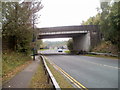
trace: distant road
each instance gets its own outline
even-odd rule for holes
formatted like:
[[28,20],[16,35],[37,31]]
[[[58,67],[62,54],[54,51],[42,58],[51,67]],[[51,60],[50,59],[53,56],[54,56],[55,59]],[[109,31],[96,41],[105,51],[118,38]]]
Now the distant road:
[[63,51],[64,52],[58,52],[58,49],[50,49],[41,51],[39,49],[38,53],[45,54],[66,54],[64,51],[69,50],[67,49],[63,49]]
[[92,57],[88,56],[72,55],[47,55],[46,57],[48,58],[70,75],[75,79],[84,85],[85,87],[90,88],[118,88],[118,70],[119,70],[118,67],[118,60],[108,59],[104,58]]

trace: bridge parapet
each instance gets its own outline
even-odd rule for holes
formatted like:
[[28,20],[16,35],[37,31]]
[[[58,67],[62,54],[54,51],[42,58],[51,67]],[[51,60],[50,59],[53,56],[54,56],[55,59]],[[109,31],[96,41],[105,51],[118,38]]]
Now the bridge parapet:
[[37,28],[38,32],[41,33],[55,32],[61,32],[74,31],[88,31],[92,30],[93,31],[97,31],[95,30],[99,28],[99,26],[97,25],[81,25],[77,26],[65,26],[53,27],[41,28]]

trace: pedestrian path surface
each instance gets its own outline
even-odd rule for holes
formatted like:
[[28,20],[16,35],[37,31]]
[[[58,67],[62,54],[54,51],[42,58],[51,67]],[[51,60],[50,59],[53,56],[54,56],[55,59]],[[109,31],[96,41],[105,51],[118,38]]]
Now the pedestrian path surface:
[[9,81],[3,85],[3,88],[29,88],[29,85],[33,75],[34,75],[40,62],[39,57],[39,56],[34,57],[37,59],[34,61],[29,65],[22,71],[15,76]]

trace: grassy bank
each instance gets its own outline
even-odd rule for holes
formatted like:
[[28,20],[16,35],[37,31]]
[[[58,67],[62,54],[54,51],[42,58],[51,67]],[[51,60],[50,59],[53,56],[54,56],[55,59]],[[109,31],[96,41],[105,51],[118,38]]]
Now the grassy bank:
[[43,51],[48,50],[50,49],[40,49],[40,51]]
[[102,42],[90,51],[94,52],[105,53],[110,53],[118,55],[118,47],[114,45],[109,41],[102,41]]
[[4,82],[12,77],[17,73],[20,71],[32,61],[30,56],[21,54],[22,53],[11,52],[7,52],[9,53],[3,53],[2,56],[2,81]]
[[32,88],[51,88],[52,86],[51,85],[47,83],[47,75],[45,75],[45,71],[44,71],[42,63],[40,61],[40,64],[34,76],[33,76],[29,87]]
[[[30,88],[52,88],[52,85],[47,83],[47,75],[45,75],[45,71],[44,71],[42,63],[40,61],[40,64],[38,68],[38,69],[35,74],[32,78],[30,85]],[[46,59],[46,62],[50,70],[57,81],[61,88],[73,88],[71,84],[66,80],[60,72],[58,72]]]

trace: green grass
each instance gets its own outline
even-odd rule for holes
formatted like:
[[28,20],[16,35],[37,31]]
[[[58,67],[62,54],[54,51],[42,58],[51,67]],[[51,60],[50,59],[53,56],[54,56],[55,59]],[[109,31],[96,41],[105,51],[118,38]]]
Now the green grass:
[[2,56],[2,76],[4,76],[8,73],[12,71],[17,67],[21,65],[26,63],[26,62],[31,60],[31,57],[26,55],[20,54],[22,53],[11,52],[9,53],[4,53]]
[[46,62],[53,75],[61,88],[75,88],[70,84],[71,83],[66,80],[68,79],[64,79],[66,78],[58,71],[46,60]]
[[105,58],[114,59],[118,59],[118,57],[107,56],[99,55],[95,55],[88,54],[84,55],[87,56],[98,57]]
[[63,51],[66,53],[72,53],[68,50],[65,50],[67,51]]
[[49,49],[40,49],[40,51],[44,51]]
[[40,64],[35,74],[32,78],[30,85],[30,88],[51,88],[52,86],[51,85],[47,83],[47,76],[45,75],[45,71],[44,71],[42,63],[40,61]]

